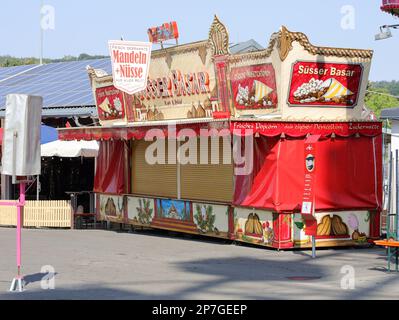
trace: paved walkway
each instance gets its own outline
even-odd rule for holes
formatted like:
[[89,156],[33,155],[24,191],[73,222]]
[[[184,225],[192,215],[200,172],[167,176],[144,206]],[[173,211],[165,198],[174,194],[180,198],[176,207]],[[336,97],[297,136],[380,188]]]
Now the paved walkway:
[[[27,282],[27,291],[21,294],[7,293],[15,271],[15,229],[0,228],[0,299],[282,299],[399,299],[399,274],[385,272],[386,263],[383,249],[357,249],[319,250],[317,260],[311,260],[309,251],[280,252],[245,246],[238,246],[219,241],[192,239],[186,236],[172,237],[163,232],[119,233],[112,231],[90,230],[23,230],[23,269]],[[55,268],[55,290],[41,290],[41,267],[49,264]],[[341,281],[346,287],[352,283],[341,271],[355,270],[355,290],[345,290],[341,288]],[[341,268],[349,265],[349,269]]]

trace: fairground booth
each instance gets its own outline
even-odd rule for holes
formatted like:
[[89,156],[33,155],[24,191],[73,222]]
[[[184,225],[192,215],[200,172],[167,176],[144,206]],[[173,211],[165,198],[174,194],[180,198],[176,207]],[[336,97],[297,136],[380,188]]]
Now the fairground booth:
[[382,194],[382,123],[363,120],[361,115],[373,51],[313,46],[303,33],[289,31],[284,27],[272,35],[268,49],[240,54],[229,53],[229,37],[226,27],[215,17],[207,40],[153,51],[147,89],[135,95],[129,95],[115,88],[112,76],[95,69],[88,70],[102,126],[64,129],[59,130],[60,140],[98,140],[100,144],[94,187],[97,197],[97,215],[100,220],[237,240],[282,249],[311,246],[311,239],[307,232],[307,213],[314,214],[317,228],[317,246],[361,245],[380,236],[380,217]]

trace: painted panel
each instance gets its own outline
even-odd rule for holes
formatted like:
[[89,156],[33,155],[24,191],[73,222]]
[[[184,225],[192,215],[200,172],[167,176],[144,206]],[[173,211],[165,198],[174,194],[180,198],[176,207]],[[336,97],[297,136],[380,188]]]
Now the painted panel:
[[306,235],[305,233],[306,227],[305,222],[302,215],[300,214],[294,214],[293,217],[293,238],[296,246],[297,245],[311,245],[311,237]]
[[100,121],[108,121],[113,120],[124,119],[125,115],[123,93],[119,90],[112,86],[107,87],[99,88],[95,90],[96,103],[98,107],[98,113]]
[[156,206],[157,218],[162,219],[169,219],[181,221],[191,221],[191,214],[190,203],[188,202],[175,200],[157,199],[156,202]]
[[276,109],[278,100],[277,93],[275,70],[272,64],[268,62],[268,64],[255,65],[242,67],[232,68],[230,76],[233,95],[233,102],[236,108],[241,110],[250,109]]
[[100,203],[100,210],[99,212],[100,216],[100,220],[103,220],[124,223],[124,200],[123,196],[117,196],[111,195],[101,194],[99,195]]
[[[316,213],[316,217],[318,225],[317,241],[344,240],[346,241],[351,240],[359,244],[367,242],[367,239],[370,235],[370,214],[366,211],[352,211],[350,212],[346,212]],[[311,238],[305,234],[306,227],[302,217],[300,214],[295,214],[293,222],[293,234],[296,245],[300,245],[311,244]]]
[[127,197],[127,201],[128,221],[136,225],[140,225],[149,226],[154,218],[155,210],[154,201],[153,199],[143,198],[131,197]]
[[274,236],[273,225],[273,214],[272,212],[257,210],[253,210],[241,208],[235,208],[234,213],[234,234],[236,239],[250,243],[259,244],[272,245],[273,240]]
[[289,248],[293,246],[292,231],[292,214],[279,214],[275,213],[273,216],[273,230],[275,230],[273,241],[273,246],[280,249],[283,248]]
[[229,207],[227,206],[216,205],[197,203],[193,203],[193,212],[194,222],[196,225],[200,234],[205,234],[211,236],[215,236],[219,237],[222,236],[227,237],[228,233],[228,213]]
[[355,107],[357,103],[362,76],[363,69],[361,64],[352,64],[311,62],[299,61],[294,64],[291,79],[291,84],[288,99],[288,104],[292,106],[310,106],[345,107],[350,108]]

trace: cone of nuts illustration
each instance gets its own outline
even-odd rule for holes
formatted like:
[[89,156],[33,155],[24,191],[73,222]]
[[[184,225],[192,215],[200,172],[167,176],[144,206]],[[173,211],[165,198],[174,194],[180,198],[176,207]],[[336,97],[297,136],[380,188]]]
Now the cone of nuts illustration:
[[349,231],[348,232],[348,228],[346,225],[342,220],[342,218],[336,215],[335,214],[332,218],[328,215],[327,215],[322,218],[322,222],[318,225],[317,230],[317,235],[320,236],[347,236]]

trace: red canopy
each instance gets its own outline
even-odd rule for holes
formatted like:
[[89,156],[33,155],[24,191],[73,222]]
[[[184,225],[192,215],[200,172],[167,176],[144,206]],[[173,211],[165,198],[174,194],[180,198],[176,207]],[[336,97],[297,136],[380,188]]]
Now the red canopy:
[[[317,142],[317,156],[316,161],[317,167],[315,181],[315,205],[316,211],[363,210],[380,209],[382,200],[382,137],[380,135],[375,137],[355,136],[350,137],[322,138]],[[304,145],[306,138],[299,138],[261,137],[254,139],[253,164],[253,170],[250,174],[243,176],[235,176],[235,186],[234,205],[271,210],[277,212],[300,212],[303,195],[305,170],[304,161]]]

